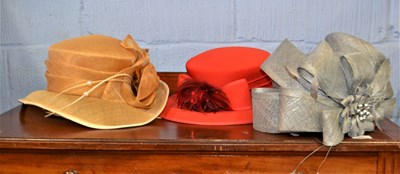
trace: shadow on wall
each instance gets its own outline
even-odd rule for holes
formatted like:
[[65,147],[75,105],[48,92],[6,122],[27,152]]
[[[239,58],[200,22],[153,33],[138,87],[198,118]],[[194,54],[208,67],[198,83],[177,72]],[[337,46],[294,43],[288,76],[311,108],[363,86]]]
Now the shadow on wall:
[[[0,114],[20,104],[17,99],[24,97],[32,91],[39,89],[46,89],[46,82],[44,76],[45,68],[44,63],[44,59],[47,58],[47,46],[28,45],[18,42],[18,40],[23,41],[25,40],[25,34],[22,30],[14,21],[18,21],[16,13],[13,9],[9,7],[8,1],[1,1],[1,37],[0,78],[0,98],[1,102],[0,109]],[[13,37],[18,37],[18,39],[13,39]]]

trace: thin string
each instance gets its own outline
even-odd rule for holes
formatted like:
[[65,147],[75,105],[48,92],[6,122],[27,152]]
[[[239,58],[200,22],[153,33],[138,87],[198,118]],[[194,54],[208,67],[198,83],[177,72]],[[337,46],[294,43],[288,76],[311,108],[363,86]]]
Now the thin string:
[[333,146],[330,146],[330,147],[328,151],[325,156],[324,160],[322,161],[317,170],[317,174],[319,174],[319,172],[321,168],[325,162]]
[[[80,84],[72,86],[60,92],[55,96],[53,97],[49,100],[48,99],[48,103],[51,103],[55,99],[61,95],[69,91],[80,87],[91,86],[92,84],[96,84],[105,80],[98,80],[96,81],[88,81],[85,83]],[[113,82],[126,82],[126,80],[111,79],[108,81]],[[130,76],[129,78],[131,78]],[[129,83],[128,81],[127,83]]]
[[[45,115],[45,117],[47,117],[57,113],[67,108],[81,100],[83,98],[89,96],[90,93],[105,83],[115,78],[120,77],[129,77],[131,79],[133,78],[128,74],[116,74],[114,75],[109,77],[103,80],[99,83],[93,87],[88,91],[84,92],[82,96],[81,96],[77,99],[69,104],[65,106],[60,109],[58,109],[55,111],[48,113],[50,114]],[[77,87],[81,87],[86,85],[83,84],[82,84],[66,89],[68,90],[73,89]],[[59,96],[58,94],[56,97]],[[85,84],[87,84],[86,82]]]
[[248,83],[253,83],[262,79],[265,79],[268,75],[265,74],[261,76],[254,79],[248,81]]
[[320,146],[304,158],[297,166],[290,174],[296,174],[298,168],[312,155],[323,147],[325,146],[323,145]]
[[[270,79],[269,81],[262,83],[254,87],[259,87],[266,86],[273,83],[272,79],[271,81]],[[252,84],[248,83],[251,88]]]
[[48,103],[51,103],[53,101],[61,95],[69,91],[80,87],[89,86],[95,83],[101,82],[101,80],[97,80],[99,81],[88,81],[85,83],[80,84],[72,86],[62,91],[55,96],[50,99]]

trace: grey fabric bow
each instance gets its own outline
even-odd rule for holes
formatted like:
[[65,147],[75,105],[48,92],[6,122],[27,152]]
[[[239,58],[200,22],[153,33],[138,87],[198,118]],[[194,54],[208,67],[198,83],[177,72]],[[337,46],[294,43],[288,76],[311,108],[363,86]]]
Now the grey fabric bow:
[[285,40],[261,66],[261,69],[267,73],[279,87],[279,89],[253,89],[253,102],[254,128],[260,131],[273,133],[284,132],[323,132],[323,145],[332,146],[339,144],[343,139],[346,133],[352,137],[364,135],[365,131],[374,131],[375,123],[379,127],[379,121],[385,117],[391,115],[396,103],[393,97],[393,91],[389,79],[391,73],[389,59],[365,41],[353,36],[343,33],[330,33],[308,56],[301,52],[289,41]]

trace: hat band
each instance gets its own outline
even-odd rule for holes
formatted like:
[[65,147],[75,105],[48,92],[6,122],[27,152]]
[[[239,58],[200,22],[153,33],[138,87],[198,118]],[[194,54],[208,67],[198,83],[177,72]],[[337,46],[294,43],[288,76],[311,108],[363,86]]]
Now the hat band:
[[260,76],[252,79],[247,79],[248,83],[250,89],[264,87],[272,87],[272,82],[273,82],[271,78],[265,73],[262,73],[264,74]]
[[50,103],[60,96],[61,95],[69,91],[74,89],[83,87],[90,86],[95,83],[98,83],[87,91],[83,92],[83,93],[79,98],[63,107],[45,115],[45,117],[52,116],[50,115],[56,114],[61,111],[65,109],[78,102],[85,97],[88,97],[93,91],[97,89],[101,86],[107,82],[112,81],[120,81],[125,82],[127,81],[119,80],[115,80],[115,78],[123,77],[127,77],[131,79],[133,78],[128,74],[116,74],[106,79],[99,81],[91,82],[93,81],[88,81],[85,83],[75,85],[67,89],[66,89],[55,96],[51,99],[50,99],[48,103]]
[[[235,111],[244,110],[248,110],[252,108],[251,100],[250,91],[248,83],[246,79],[240,79],[231,82],[223,86],[221,89],[226,96],[230,104],[230,108]],[[178,87],[182,85],[184,81],[188,79],[192,79],[193,78],[185,74],[180,74],[178,77]]]

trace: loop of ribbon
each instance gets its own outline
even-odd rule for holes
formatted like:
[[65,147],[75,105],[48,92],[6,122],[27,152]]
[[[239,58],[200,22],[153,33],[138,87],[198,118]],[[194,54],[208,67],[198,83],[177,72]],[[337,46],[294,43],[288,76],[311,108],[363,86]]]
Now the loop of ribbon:
[[[264,120],[268,117],[274,117],[266,119],[275,120],[277,125],[275,130],[260,130],[273,133],[282,132],[323,132],[323,144],[327,146],[334,146],[342,142],[345,133],[352,137],[362,136],[367,131],[374,131],[375,124],[379,129],[379,122],[386,116],[391,115],[396,103],[393,97],[393,92],[389,79],[391,73],[389,59],[365,41],[350,35],[342,33],[331,33],[307,56],[286,39],[260,67],[275,81],[280,88],[276,91],[253,89],[253,104],[254,113],[262,114]],[[273,103],[278,106],[258,105],[254,101],[259,101]],[[272,111],[271,107],[279,107],[278,111]],[[280,97],[268,97],[277,93]],[[257,120],[253,120],[256,125]]]

